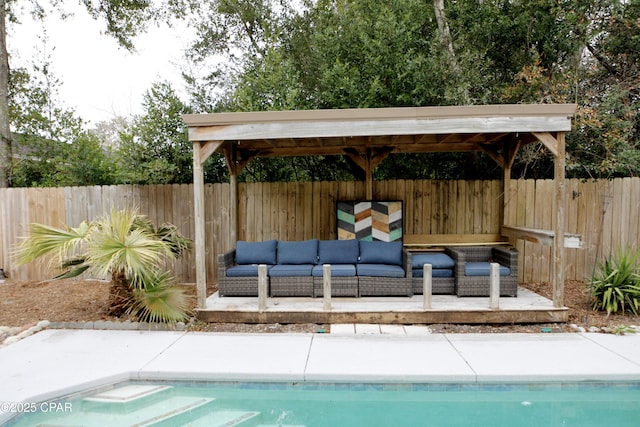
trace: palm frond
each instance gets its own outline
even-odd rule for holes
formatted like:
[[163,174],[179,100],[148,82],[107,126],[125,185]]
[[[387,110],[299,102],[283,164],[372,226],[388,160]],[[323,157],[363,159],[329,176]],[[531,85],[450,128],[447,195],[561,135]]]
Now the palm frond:
[[74,278],[79,276],[89,269],[91,267],[88,265],[82,265],[82,266],[68,270],[63,273],[59,275],[54,277],[54,279],[65,279]]
[[180,256],[191,249],[192,245],[192,241],[179,233],[176,226],[172,224],[164,223],[157,229],[155,233],[160,239],[164,241],[170,246],[172,254],[176,257]]
[[163,273],[153,278],[153,284],[148,284],[143,288],[135,289],[133,293],[134,298],[128,309],[128,313],[137,316],[140,321],[149,322],[154,322],[173,323],[185,320],[188,316],[189,308],[189,303],[188,298],[181,289],[171,286],[168,273]]
[[29,224],[29,234],[19,245],[14,255],[18,264],[21,265],[28,263],[48,255],[53,255],[58,263],[62,264],[66,258],[74,256],[79,247],[83,244],[91,232],[91,225],[83,221],[77,228],[65,227],[64,229],[36,223]]

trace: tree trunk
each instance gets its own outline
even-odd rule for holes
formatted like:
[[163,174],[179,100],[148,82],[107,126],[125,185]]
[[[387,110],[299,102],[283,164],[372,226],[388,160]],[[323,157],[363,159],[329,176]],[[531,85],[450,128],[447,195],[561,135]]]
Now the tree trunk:
[[6,0],[0,0],[0,188],[4,188],[9,186],[9,177],[11,166],[11,140],[9,110],[9,61],[7,48],[6,19],[7,19],[6,12],[7,4]]
[[111,284],[109,292],[108,305],[108,314],[110,315],[119,317],[125,315],[133,297],[133,293],[123,272],[114,272],[112,275]]
[[[452,73],[456,81],[459,85],[463,85],[462,78],[462,74],[456,55],[447,19],[445,13],[444,0],[433,0],[435,15],[442,43],[443,50],[447,56],[449,61]],[[465,87],[461,94],[462,98],[461,100],[463,104],[470,104],[470,97],[467,89]]]

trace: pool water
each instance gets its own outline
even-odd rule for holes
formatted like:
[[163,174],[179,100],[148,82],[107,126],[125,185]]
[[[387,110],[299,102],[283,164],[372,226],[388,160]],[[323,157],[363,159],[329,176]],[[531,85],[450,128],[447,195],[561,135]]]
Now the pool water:
[[326,426],[566,426],[640,426],[640,383],[591,383],[504,385],[400,384],[247,383],[230,383],[128,382],[39,406],[36,413],[24,414],[12,420],[10,426],[54,425],[59,426]]

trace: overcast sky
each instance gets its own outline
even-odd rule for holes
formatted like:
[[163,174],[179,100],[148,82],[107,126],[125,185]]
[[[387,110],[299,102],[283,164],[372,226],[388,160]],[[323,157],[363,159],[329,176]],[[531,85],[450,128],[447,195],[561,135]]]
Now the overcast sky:
[[[100,34],[103,23],[90,18],[83,7],[74,2],[66,2],[65,7],[75,12],[73,17],[61,22],[54,14],[48,18],[46,26],[49,38],[49,46],[54,74],[63,82],[58,93],[67,107],[75,108],[79,116],[93,123],[109,119],[117,115],[128,115],[139,113],[143,94],[155,81],[170,80],[177,91],[183,89],[178,67],[188,38],[183,31],[152,27],[150,31],[135,40],[137,52],[132,54],[118,47],[113,39]],[[40,43],[37,36],[40,31],[39,26],[31,23],[27,17],[22,24],[13,26],[8,43],[12,56],[12,66],[22,65],[35,54],[34,46]]]

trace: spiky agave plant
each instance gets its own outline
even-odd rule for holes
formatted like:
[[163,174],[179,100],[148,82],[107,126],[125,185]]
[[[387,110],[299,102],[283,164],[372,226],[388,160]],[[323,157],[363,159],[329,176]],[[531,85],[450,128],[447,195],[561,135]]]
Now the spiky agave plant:
[[594,310],[606,310],[608,314],[620,312],[624,313],[629,312],[637,315],[640,307],[640,249],[633,251],[627,248],[621,248],[615,256],[611,255],[600,264],[590,284],[591,288],[592,306]]
[[84,222],[76,228],[66,227],[62,229],[40,224],[30,224],[28,236],[21,242],[16,253],[18,262],[22,264],[49,256],[51,261],[61,268],[62,272],[56,279],[76,277],[85,272],[98,277],[111,277],[109,313],[113,315],[131,314],[144,321],[174,322],[184,320],[188,315],[187,297],[180,289],[173,287],[168,273],[162,271],[162,265],[168,259],[179,257],[191,247],[191,241],[180,234],[173,225],[165,224],[156,230],[148,217],[138,214],[137,210],[129,209],[116,210],[89,223]]

